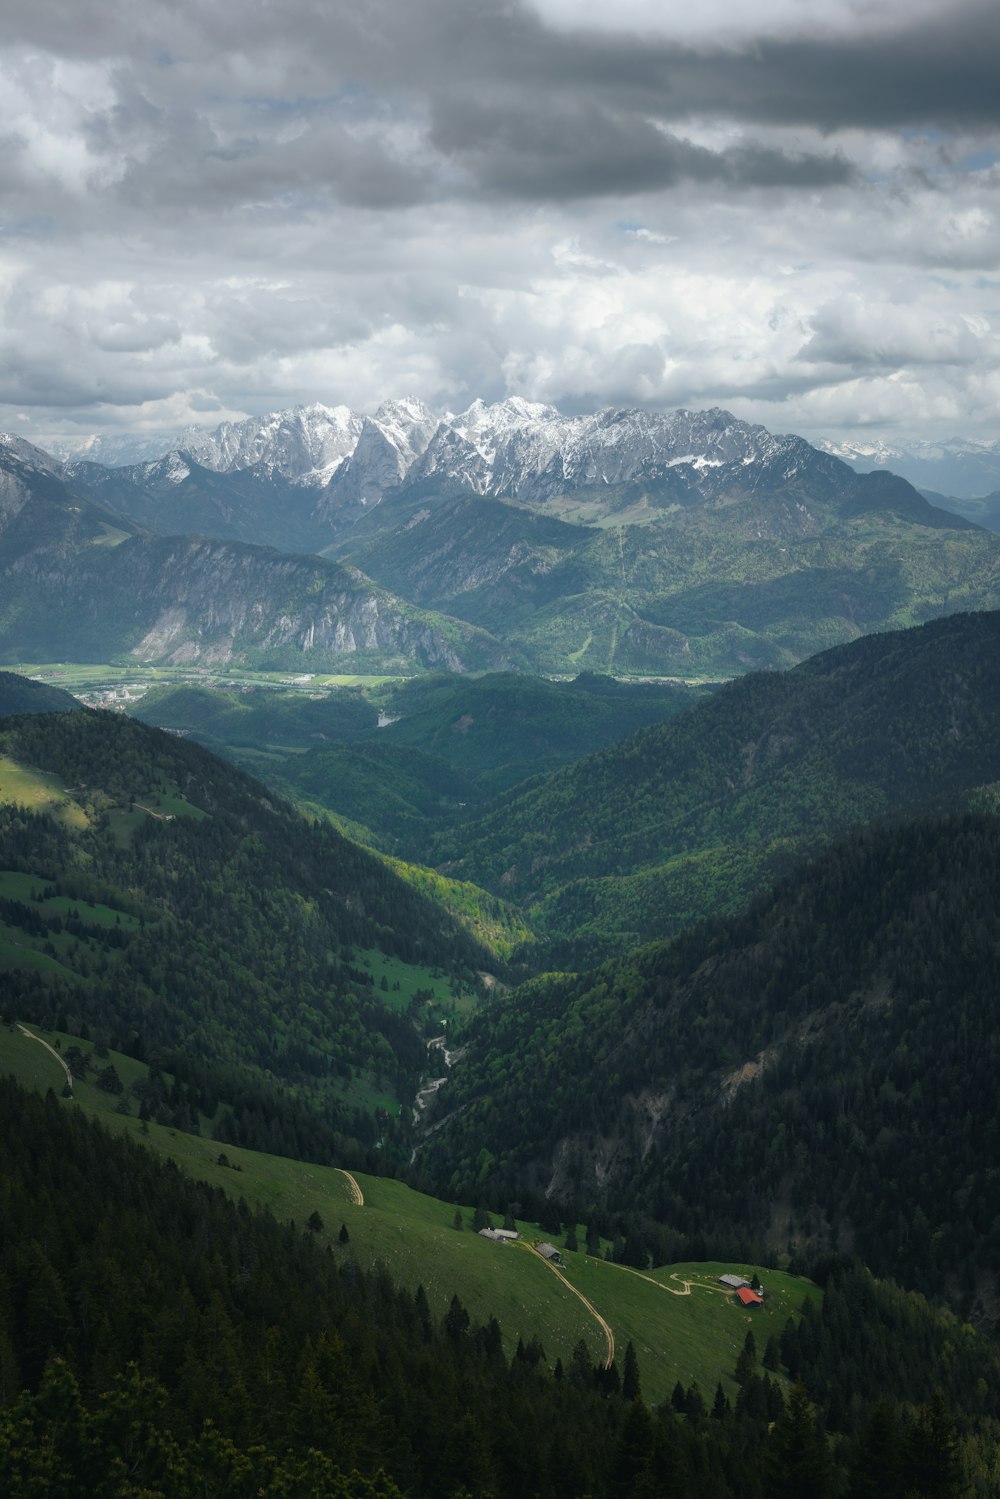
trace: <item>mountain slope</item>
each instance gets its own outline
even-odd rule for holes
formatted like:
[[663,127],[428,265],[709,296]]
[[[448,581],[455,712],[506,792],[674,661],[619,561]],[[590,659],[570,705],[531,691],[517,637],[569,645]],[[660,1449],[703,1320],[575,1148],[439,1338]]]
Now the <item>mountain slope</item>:
[[297,485],[268,466],[246,467],[220,474],[181,451],[137,467],[110,469],[89,463],[67,464],[63,474],[75,490],[120,511],[143,528],[167,535],[189,533],[274,547],[287,551],[313,553],[328,541],[328,531],[314,520],[315,499],[310,488]]
[[65,690],[10,672],[0,671],[0,718],[23,714],[55,713],[79,711],[83,706],[78,700]]
[[512,655],[475,627],[434,616],[404,603],[352,570],[324,560],[279,553],[262,548],[189,537],[151,537],[119,514],[78,497],[54,475],[0,448],[0,576],[4,588],[0,621],[0,655],[8,660],[104,660],[126,652],[150,662],[237,661],[282,666],[420,664],[453,670],[512,664]]
[[803,451],[748,464],[674,465],[638,481],[589,489],[561,489],[543,501],[517,501],[455,492],[452,481],[404,486],[328,550],[396,592],[487,629],[524,653],[538,671],[566,673],[583,669],[629,674],[730,675],[750,669],[789,665],[832,644],[967,607],[994,607],[1000,600],[1000,542],[934,506],[892,475],[859,476],[801,444]]
[[[250,778],[196,746],[118,715],[86,711],[0,720],[0,829],[5,873],[0,878],[0,950],[7,1002],[26,1018],[51,1023],[60,1012],[135,1055],[181,1058],[215,1100],[291,1087],[319,1125],[372,1137],[373,1119],[360,1105],[377,1083],[386,1094],[412,1094],[426,1052],[418,1033],[403,1014],[380,1003],[371,979],[353,959],[350,947],[379,948],[404,963],[433,963],[469,976],[486,954],[455,920],[374,857],[324,825],[308,823]],[[291,1106],[273,1098],[256,1106],[272,1121]],[[38,816],[26,806],[41,805],[50,815]]]
[[448,872],[530,904],[553,935],[589,929],[595,939],[633,942],[666,933],[713,910],[734,910],[797,853],[860,821],[923,807],[954,804],[979,786],[1000,779],[1000,613],[957,615],[913,630],[864,639],[822,654],[786,673],[753,675],[734,681],[688,712],[555,773],[548,781],[437,841],[437,858]]
[[733,1246],[854,1250],[874,1268],[916,1285],[932,1285],[992,1316],[996,1310],[995,1222],[1000,1208],[1000,1141],[994,1111],[1000,922],[995,893],[1000,871],[1000,819],[982,816],[871,830],[836,846],[737,919],[701,927],[590,974],[542,978],[487,1009],[470,1028],[467,1052],[439,1097],[437,1122],[419,1156],[430,1177],[457,1190],[479,1175],[502,1196],[513,1181],[565,1201],[595,1201],[641,1210],[684,1234],[726,1237]]
[[[128,1491],[192,1499],[208,1494],[273,1499],[440,1499],[440,1495],[533,1493],[551,1499],[586,1493],[600,1499],[668,1491],[674,1499],[738,1499],[801,1471],[801,1448],[824,1454],[806,1395],[786,1382],[792,1372],[822,1409],[838,1489],[876,1463],[928,1499],[954,1494],[958,1432],[968,1472],[988,1475],[995,1459],[997,1342],[855,1267],[830,1268],[822,1296],[796,1277],[768,1276],[775,1301],[755,1314],[758,1337],[774,1326],[773,1346],[748,1355],[737,1384],[732,1371],[747,1324],[715,1283],[722,1265],[678,1265],[695,1293],[670,1296],[670,1277],[640,1281],[619,1268],[575,1255],[591,1292],[618,1280],[617,1297],[637,1330],[612,1371],[596,1368],[586,1341],[557,1359],[534,1332],[512,1350],[524,1303],[487,1320],[442,1284],[393,1284],[383,1264],[367,1275],[353,1260],[353,1234],[385,1214],[346,1203],[342,1185],[330,1191],[315,1231],[304,1233],[203,1186],[61,1108],[0,1086],[0,1135],[5,1213],[5,1294],[0,1306],[0,1347],[11,1396],[0,1414],[0,1473],[8,1499],[58,1493],[122,1499]],[[517,1296],[517,1268],[534,1289],[539,1277],[565,1294],[538,1257],[454,1233],[437,1204],[436,1238],[450,1237],[463,1257],[492,1261]],[[652,1413],[634,1391],[652,1342],[678,1361],[681,1398]],[[719,1419],[707,1420],[704,1395],[720,1384]],[[330,1216],[351,1223],[348,1248],[331,1231]],[[665,1392],[643,1374],[641,1392],[651,1405]]]
[[[512,400],[437,418],[416,402],[392,402],[364,421],[343,409],[307,408],[185,439],[187,445],[157,463],[101,476],[91,465],[77,471],[92,493],[160,531],[191,527],[232,540],[322,550],[359,567],[381,586],[423,608],[446,613],[499,638],[508,663],[556,675],[588,670],[628,675],[726,676],[753,669],[789,665],[831,644],[966,608],[1000,605],[1000,542],[962,517],[932,505],[907,482],[887,472],[861,474],[795,436],[773,434],[721,411],[660,413],[608,410],[567,419],[551,408]],[[368,639],[366,651],[413,654],[412,638],[393,644],[391,629]],[[286,644],[292,651],[321,620],[306,619]],[[289,602],[279,594],[266,607],[287,614]]]

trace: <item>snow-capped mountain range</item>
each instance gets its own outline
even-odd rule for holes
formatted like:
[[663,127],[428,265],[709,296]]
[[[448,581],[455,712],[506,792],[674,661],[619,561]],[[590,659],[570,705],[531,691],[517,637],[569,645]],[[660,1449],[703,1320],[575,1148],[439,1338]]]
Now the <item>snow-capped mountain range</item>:
[[1000,490],[1000,441],[987,442],[955,437],[946,441],[917,443],[904,447],[891,445],[881,441],[836,444],[827,442],[816,444],[820,449],[846,462],[859,473],[878,469],[888,470],[906,479],[917,488],[965,500],[988,495]]
[[[811,450],[801,437],[778,436],[720,410],[656,413],[639,410],[606,409],[587,415],[563,416],[556,408],[513,398],[490,405],[478,399],[464,412],[436,415],[415,398],[386,402],[370,417],[345,407],[315,404],[206,430],[189,428],[156,454],[157,478],[183,482],[189,470],[188,460],[217,473],[250,471],[328,493],[329,505],[372,505],[390,488],[443,476],[475,492],[504,494],[536,500],[562,488],[622,484],[656,469],[691,464],[696,470],[736,463],[748,466]],[[67,458],[70,474],[83,462],[108,464],[108,448],[89,443]],[[131,462],[130,477],[151,463],[149,458]]]
[[771,462],[797,448],[821,452],[847,463],[857,472],[887,470],[938,494],[970,498],[1000,490],[1000,443],[959,439],[894,446],[882,441],[807,444],[801,437],[775,435],[721,410],[658,412],[610,408],[584,415],[564,416],[554,407],[513,397],[490,405],[478,399],[463,412],[436,414],[414,397],[387,401],[372,415],[317,403],[207,429],[194,427],[161,438],[91,437],[73,447],[56,443],[52,451],[73,470],[82,462],[130,470],[130,477],[141,482],[139,471],[156,462],[158,482],[171,473],[176,484],[188,476],[182,456],[216,473],[251,472],[328,494],[317,513],[369,507],[391,488],[444,475],[465,488],[537,500],[563,487],[626,483],[658,467],[691,464],[700,469],[725,464]]
[[566,417],[553,408],[514,399],[439,416],[415,400],[388,402],[370,416],[318,405],[181,436],[153,461],[111,468],[87,457],[63,463],[15,437],[0,440],[0,571],[9,618],[5,649],[27,659],[84,651],[92,661],[136,651],[145,659],[180,661],[367,662],[380,671],[409,659],[450,669],[516,666],[556,673],[589,669],[642,674],[723,674],[790,663],[835,641],[937,611],[954,590],[963,607],[997,607],[996,537],[923,498],[907,481],[883,469],[865,475],[797,436],[775,435],[719,409],[662,413],[613,409]]

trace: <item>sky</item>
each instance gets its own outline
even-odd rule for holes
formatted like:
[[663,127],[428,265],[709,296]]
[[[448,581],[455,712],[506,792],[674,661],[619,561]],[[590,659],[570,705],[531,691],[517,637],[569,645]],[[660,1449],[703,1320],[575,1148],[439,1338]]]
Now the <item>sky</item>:
[[439,411],[517,395],[575,413],[606,405],[725,407],[743,418],[815,439],[1000,438],[1000,5],[988,0],[615,0],[215,0],[3,0],[0,36],[0,426],[34,440],[173,431],[317,401],[372,412],[382,400],[414,394]]

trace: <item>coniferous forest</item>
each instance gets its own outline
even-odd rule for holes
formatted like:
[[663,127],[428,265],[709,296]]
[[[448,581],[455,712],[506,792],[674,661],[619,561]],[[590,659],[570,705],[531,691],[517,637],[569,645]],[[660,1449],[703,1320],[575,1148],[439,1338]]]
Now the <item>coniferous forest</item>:
[[[72,710],[16,681],[0,728],[0,940],[3,1016],[77,1039],[65,1056],[158,1126],[281,1157],[395,1176],[449,1203],[477,1203],[474,1227],[519,1215],[564,1238],[569,1272],[579,1248],[643,1275],[661,1265],[722,1260],[799,1273],[819,1288],[757,1342],[750,1317],[712,1388],[680,1378],[668,1401],[643,1399],[642,1356],[628,1339],[602,1363],[584,1341],[560,1357],[451,1295],[441,1306],[318,1219],[294,1223],[208,1185],[88,1118],[73,1102],[0,1088],[0,1487],[13,1496],[494,1496],[738,1499],[988,1496],[1000,1490],[1000,1145],[995,1116],[998,877],[993,619],[969,617],[836,651],[787,675],[738,682],[560,769],[565,748],[520,790],[502,785],[525,731],[512,722],[482,784],[432,751],[462,703],[459,689],[410,689],[420,708],[412,742],[354,757],[346,783],[353,813],[408,785],[426,832],[426,862],[402,863],[384,844],[421,838],[408,812],[358,829],[339,804],[333,752],[299,804],[286,762],[270,787],[190,741],[117,715]],[[589,847],[600,879],[669,883],[670,859],[707,868],[696,915],[626,953],[594,926],[604,964],[549,972],[561,938],[545,923],[580,900]],[[447,1082],[414,1112],[430,1063],[426,990],[404,1003],[373,979],[372,953],[388,973],[439,974],[466,1005],[454,1014]],[[492,847],[493,890],[457,884],[465,816],[470,860]],[[145,1081],[123,1090],[107,1050],[146,1069]],[[612,827],[616,796],[624,811],[614,851],[588,831]],[[507,684],[491,683],[482,701],[516,702]],[[730,900],[712,901],[727,868],[736,871]],[[518,895],[534,846],[536,887]]]
[[621,1369],[595,1369],[582,1347],[568,1366],[549,1368],[540,1345],[510,1349],[496,1321],[476,1326],[456,1297],[440,1324],[431,1320],[422,1288],[411,1294],[353,1263],[346,1250],[321,1248],[309,1229],[255,1214],[59,1108],[5,1084],[0,1091],[4,1233],[0,1277],[0,1470],[9,1499],[39,1495],[134,1499],[144,1496],[394,1496],[541,1494],[561,1497],[675,1494],[680,1499],[865,1494],[936,1496],[959,1494],[961,1472],[976,1474],[983,1494],[993,1482],[1000,1356],[995,1346],[845,1261],[819,1268],[826,1285],[822,1304],[786,1327],[778,1348],[755,1350],[751,1334],[738,1362],[739,1397],[682,1387],[662,1410],[648,1410],[641,1395],[641,1370],[626,1349]]

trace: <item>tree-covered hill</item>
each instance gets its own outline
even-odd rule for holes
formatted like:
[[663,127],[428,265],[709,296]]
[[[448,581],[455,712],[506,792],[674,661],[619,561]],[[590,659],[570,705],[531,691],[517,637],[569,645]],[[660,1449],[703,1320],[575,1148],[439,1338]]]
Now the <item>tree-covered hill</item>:
[[568,1362],[550,1362],[539,1340],[512,1348],[496,1318],[477,1326],[457,1296],[439,1321],[422,1290],[400,1291],[383,1272],[362,1274],[346,1245],[323,1246],[318,1229],[279,1223],[192,1182],[135,1147],[5,1083],[0,1084],[0,1196],[5,1216],[0,1252],[0,1486],[7,1499],[132,1499],[160,1494],[165,1499],[467,1499],[522,1492],[543,1499],[623,1499],[668,1493],[676,1499],[785,1499],[792,1493],[861,1499],[876,1476],[882,1499],[986,1499],[994,1490],[1000,1356],[995,1342],[849,1264],[826,1267],[823,1305],[807,1304],[765,1348],[748,1336],[733,1354],[737,1398],[679,1383],[670,1402],[652,1411],[642,1401],[641,1365],[631,1344],[611,1369],[596,1369],[581,1344]]
[[979,787],[1000,779],[1000,613],[960,614],[908,631],[868,637],[813,658],[788,672],[750,675],[732,682],[691,710],[567,767],[437,840],[436,860],[451,873],[536,908],[534,914],[552,939],[571,938],[569,961],[656,938],[712,912],[734,911],[803,853],[847,828],[878,817],[926,808],[960,805]]
[[992,1320],[1000,1313],[1000,1138],[995,1109],[1000,981],[1000,818],[971,815],[870,829],[834,846],[735,920],[706,924],[585,975],[549,975],[528,984],[475,1018],[464,1059],[438,1097],[437,1125],[420,1148],[422,1168],[450,1191],[532,1189],[567,1203],[603,1202],[641,1212],[695,1241],[765,1253],[851,1249],[877,1272],[943,1295]]
[[633,732],[638,727],[669,718],[702,696],[706,690],[665,683],[626,683],[587,673],[569,682],[552,682],[520,673],[488,673],[481,676],[432,674],[374,685],[290,691],[272,687],[244,689],[197,686],[155,687],[129,710],[143,721],[188,732],[204,743],[246,765],[287,796],[323,806],[341,818],[366,828],[382,848],[422,861],[435,828],[527,779],[535,778]]
[[32,680],[14,672],[0,671],[0,718],[24,714],[39,714],[78,711],[82,705],[73,695],[57,687]]
[[326,741],[349,742],[372,735],[377,729],[379,711],[360,688],[340,688],[312,693],[285,690],[277,686],[217,687],[187,684],[154,686],[129,711],[144,722],[157,726],[184,731],[212,747],[261,749],[272,746],[282,749],[314,747]]
[[388,498],[330,551],[410,600],[476,624],[504,641],[538,672],[599,671],[629,675],[730,676],[749,670],[786,667],[818,651],[874,631],[901,627],[962,609],[998,607],[997,537],[928,504],[911,486],[889,474],[854,475],[835,462],[833,475],[813,465],[749,476],[737,464],[714,475],[707,495],[680,484],[673,468],[643,484],[602,485],[592,494],[576,488],[534,505],[421,484]]
[[490,673],[477,677],[420,677],[394,688],[386,697],[387,713],[396,719],[381,732],[389,743],[413,747],[440,758],[477,783],[485,796],[499,796],[521,781],[532,778],[624,738],[644,726],[666,720],[699,699],[700,689],[668,683],[628,683],[594,673],[582,673],[571,681],[551,681],[525,674]]
[[374,1120],[355,1084],[390,1097],[411,1095],[425,1054],[422,1040],[407,1015],[389,1006],[353,955],[353,947],[379,948],[403,962],[438,964],[466,978],[484,962],[484,951],[460,924],[376,857],[346,840],[327,824],[310,823],[241,772],[194,744],[110,713],[84,712],[2,720],[0,724],[0,870],[7,872],[0,909],[0,958],[4,967],[5,1005],[26,1018],[64,1019],[135,1055],[180,1059],[186,1074],[203,1078],[203,1096],[191,1106],[211,1117],[221,1096],[233,1101],[240,1088],[286,1090],[292,1115],[307,1104],[327,1126],[374,1138]]

